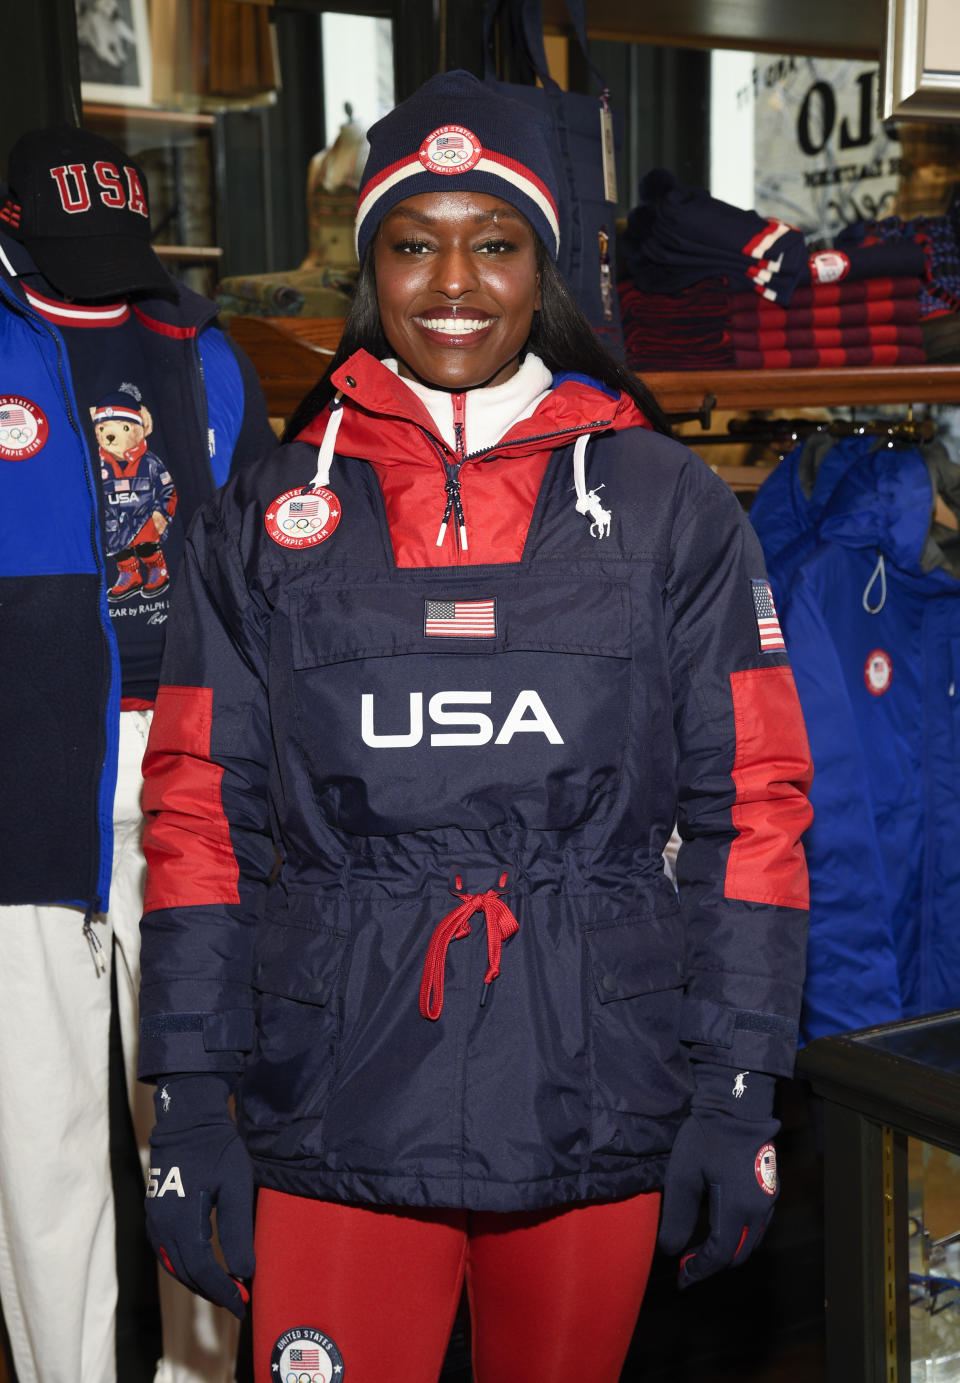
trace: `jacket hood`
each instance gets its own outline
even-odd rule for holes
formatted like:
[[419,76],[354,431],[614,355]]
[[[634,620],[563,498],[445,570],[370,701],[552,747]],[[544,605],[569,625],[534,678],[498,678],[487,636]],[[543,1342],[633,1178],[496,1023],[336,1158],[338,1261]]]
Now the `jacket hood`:
[[761,536],[767,562],[772,563],[783,557],[792,568],[791,553],[803,554],[815,544],[820,522],[838,484],[849,469],[880,445],[878,438],[858,435],[839,439],[826,432],[815,432],[794,448],[771,472],[760,487],[749,512],[751,522]]
[[[350,356],[331,379],[350,406],[345,408],[336,448],[342,454],[386,464],[433,464],[422,446],[422,435],[427,433],[441,451],[448,451],[427,409],[398,376],[363,349]],[[518,457],[557,447],[581,435],[651,425],[632,398],[582,374],[555,374],[552,389],[532,415],[513,425],[494,446],[474,455],[479,459],[506,452]],[[299,435],[297,440],[320,444],[330,415],[329,405]]]
[[960,543],[955,529],[932,519],[938,495],[956,519],[960,520],[960,469],[937,442],[903,449],[881,447],[854,464],[838,483],[826,507],[820,527],[820,539],[847,547],[875,549],[904,573],[927,581],[933,575],[936,585],[945,580],[952,586],[960,572]]

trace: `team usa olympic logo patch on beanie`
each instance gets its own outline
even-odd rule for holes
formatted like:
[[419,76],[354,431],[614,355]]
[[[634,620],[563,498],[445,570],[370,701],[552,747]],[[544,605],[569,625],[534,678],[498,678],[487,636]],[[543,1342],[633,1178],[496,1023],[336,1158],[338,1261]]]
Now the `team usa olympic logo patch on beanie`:
[[418,154],[420,162],[428,171],[439,174],[458,174],[466,172],[476,166],[483,153],[482,145],[474,133],[465,127],[457,125],[445,125],[435,130],[423,141]]
[[344,1359],[336,1344],[321,1331],[311,1328],[294,1328],[285,1332],[275,1343],[271,1356],[270,1377],[278,1383],[344,1383],[345,1375]]

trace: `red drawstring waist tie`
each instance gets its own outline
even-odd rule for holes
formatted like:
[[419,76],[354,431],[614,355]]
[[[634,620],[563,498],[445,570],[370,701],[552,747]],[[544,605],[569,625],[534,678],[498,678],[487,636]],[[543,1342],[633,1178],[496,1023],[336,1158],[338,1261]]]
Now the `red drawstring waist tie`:
[[[419,998],[419,1008],[423,1017],[436,1020],[442,1012],[445,963],[448,948],[452,940],[465,938],[471,931],[469,920],[477,911],[483,912],[486,926],[488,962],[484,985],[488,985],[499,975],[502,943],[519,930],[519,922],[496,890],[490,889],[480,894],[453,893],[462,900],[460,905],[444,917],[434,930],[427,949]],[[502,888],[506,882],[505,874],[499,881]],[[484,987],[482,1003],[487,991]]]

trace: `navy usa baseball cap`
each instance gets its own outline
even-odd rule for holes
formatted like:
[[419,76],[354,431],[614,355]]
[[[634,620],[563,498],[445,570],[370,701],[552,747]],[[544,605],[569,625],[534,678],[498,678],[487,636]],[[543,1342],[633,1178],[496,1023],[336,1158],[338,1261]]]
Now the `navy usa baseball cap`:
[[45,279],[66,297],[91,300],[139,292],[176,293],[173,283],[151,246],[147,179],[141,167],[120,148],[92,132],[65,124],[24,133],[10,152],[7,170],[7,198],[0,210],[0,227],[25,245]]

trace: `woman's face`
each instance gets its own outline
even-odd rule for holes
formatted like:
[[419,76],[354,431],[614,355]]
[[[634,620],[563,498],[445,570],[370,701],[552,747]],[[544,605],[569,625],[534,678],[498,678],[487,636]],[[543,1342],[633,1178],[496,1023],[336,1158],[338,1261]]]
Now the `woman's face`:
[[374,262],[380,318],[388,343],[398,358],[400,375],[454,391],[501,383],[515,373],[540,297],[534,232],[522,214],[495,196],[468,191],[417,194],[390,209],[380,226],[374,245]]

